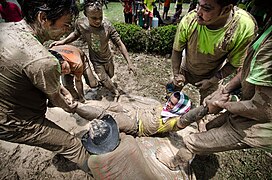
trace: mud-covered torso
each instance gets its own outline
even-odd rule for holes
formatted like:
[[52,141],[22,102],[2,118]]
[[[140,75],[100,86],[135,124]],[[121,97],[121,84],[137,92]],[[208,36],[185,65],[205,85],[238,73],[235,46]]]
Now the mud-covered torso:
[[88,45],[89,51],[90,60],[94,63],[97,64],[101,64],[109,62],[112,58],[112,55],[109,44],[109,40],[111,40],[115,45],[120,39],[119,35],[117,32],[110,22],[103,20],[101,26],[97,28],[95,27],[91,27],[87,18],[85,17],[86,18],[79,19],[76,23],[76,27],[75,32],[81,35]]
[[21,120],[21,122],[36,118],[43,116],[46,110],[46,102],[47,98],[46,93],[50,94],[56,92],[59,87],[60,66],[55,57],[52,56],[48,51],[33,35],[31,28],[23,21],[16,23],[9,23],[1,24],[0,29],[1,36],[0,37],[0,57],[1,61],[0,66],[0,105],[1,111],[5,113],[8,116],[6,120],[10,122],[2,122],[5,123],[11,123],[12,119],[16,119],[15,121]]
[[[272,74],[270,70],[272,69],[272,45],[271,30],[270,35],[260,44],[259,49],[253,50],[252,45],[248,52],[248,55],[244,62],[242,74],[242,101],[252,101],[253,95],[256,102],[251,103],[256,104],[256,108],[263,108],[258,111],[257,109],[256,113],[268,113],[256,115],[256,117],[266,117],[266,119],[258,120],[247,118],[241,116],[233,115],[231,116],[230,121],[233,127],[243,139],[243,141],[251,146],[260,147],[272,151],[272,120],[271,115],[272,97],[272,93],[264,95],[259,94],[255,94],[256,87],[259,86],[259,87],[263,86],[267,88],[272,88]],[[258,104],[264,104],[263,106]],[[254,108],[253,106],[248,108]]]
[[210,30],[206,26],[197,24],[197,17],[196,12],[193,11],[184,17],[181,21],[178,27],[174,42],[173,49],[177,51],[181,51],[185,48],[186,55],[183,59],[181,67],[189,72],[194,75],[203,76],[203,78],[210,78],[222,65],[226,60],[235,67],[241,66],[245,57],[246,50],[247,44],[251,41],[255,34],[256,27],[253,20],[249,14],[242,10],[235,8],[232,14],[233,16],[232,20],[228,22],[225,26],[219,29],[215,30]]

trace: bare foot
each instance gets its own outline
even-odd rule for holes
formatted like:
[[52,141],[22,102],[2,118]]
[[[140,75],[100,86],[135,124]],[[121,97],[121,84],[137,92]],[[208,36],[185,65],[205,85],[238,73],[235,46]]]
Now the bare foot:
[[177,162],[177,160],[175,160],[174,156],[169,156],[169,154],[168,156],[169,152],[168,153],[165,151],[161,148],[160,148],[158,149],[157,149],[156,153],[156,157],[157,159],[171,170],[176,171],[176,170],[180,170],[179,165]]
[[203,119],[199,121],[198,124],[198,128],[199,132],[203,132],[207,131],[206,128],[206,124]]

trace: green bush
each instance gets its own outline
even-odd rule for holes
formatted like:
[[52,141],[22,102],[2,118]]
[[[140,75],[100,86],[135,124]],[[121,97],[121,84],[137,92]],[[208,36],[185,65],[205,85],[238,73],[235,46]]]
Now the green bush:
[[172,52],[172,48],[176,31],[176,25],[161,26],[161,27],[151,29],[150,31],[143,29],[139,26],[131,24],[128,24],[116,22],[117,23],[113,23],[122,40],[126,46],[127,50],[133,52],[141,52],[154,53],[162,55],[169,54]]
[[163,55],[168,54],[170,54],[172,51],[173,44],[176,31],[176,25],[169,25],[167,26],[163,26],[156,28],[152,29],[148,35],[147,47],[147,52],[150,52]]
[[136,52],[141,52],[145,51],[145,47],[146,39],[145,31],[139,26],[132,24],[128,24],[116,22],[117,23],[113,23],[122,40],[126,46],[126,47],[129,51]]

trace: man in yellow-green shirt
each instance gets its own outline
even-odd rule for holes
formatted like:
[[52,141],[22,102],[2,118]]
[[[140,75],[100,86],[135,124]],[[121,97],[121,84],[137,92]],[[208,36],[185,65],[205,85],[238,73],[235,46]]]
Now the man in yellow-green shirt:
[[[200,91],[201,101],[209,94],[217,89],[218,81],[229,75],[242,65],[245,55],[247,47],[254,37],[257,28],[256,24],[251,15],[247,12],[234,6],[234,1],[212,0],[200,0],[198,3],[198,8],[184,16],[179,25],[176,34],[173,47],[172,58],[173,84],[179,88],[182,89],[185,84],[190,83],[198,87]],[[185,56],[181,57],[184,50],[185,52]]]
[[[250,148],[257,148],[272,152],[272,115],[271,111],[272,97],[272,60],[272,18],[270,17],[265,28],[249,47],[247,53],[242,70],[240,70],[234,78],[232,78],[226,86],[218,90],[210,96],[205,99],[208,108],[208,112],[212,113],[219,108],[225,109],[226,111],[210,121],[206,126],[208,130],[205,132],[188,134],[190,135],[183,137],[183,141],[186,147],[181,147],[175,156],[170,156],[161,149],[157,151],[156,155],[157,159],[168,167],[168,168],[173,169],[178,166],[184,168],[184,170],[188,172],[189,163],[193,160],[194,154],[201,155],[205,155],[220,152]],[[230,96],[237,88],[241,88],[242,94],[240,101],[234,102],[230,102],[222,99],[221,97]]]

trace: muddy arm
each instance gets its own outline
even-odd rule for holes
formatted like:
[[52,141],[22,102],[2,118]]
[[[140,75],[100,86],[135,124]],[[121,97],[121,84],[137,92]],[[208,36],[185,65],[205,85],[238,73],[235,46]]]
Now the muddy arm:
[[235,102],[231,102],[221,103],[223,104],[218,103],[218,105],[232,113],[238,115],[251,119],[262,122],[267,122],[272,120],[271,106],[272,102],[271,91],[271,87],[260,86],[256,86],[255,90],[255,94],[252,98],[251,100]]
[[101,118],[104,114],[105,113],[105,109],[86,104],[78,103],[78,105],[75,111],[75,113],[76,113],[83,118],[90,121],[90,120],[97,119]]
[[64,86],[59,86],[59,90],[54,93],[50,94],[48,94],[48,97],[49,99],[52,104],[63,109],[67,112],[72,113],[74,113],[77,105],[78,105],[77,102],[74,102],[71,95],[68,90],[63,87]]
[[204,116],[208,114],[208,108],[203,106],[204,105],[202,105],[198,107],[190,110],[190,111],[183,116],[182,115],[177,123],[177,127],[180,129],[182,129],[186,127],[192,123],[198,121],[204,117]]
[[180,69],[182,58],[182,52],[177,51],[173,50],[172,52],[172,56],[171,60],[172,64],[172,70],[174,77],[178,75],[180,73]]

